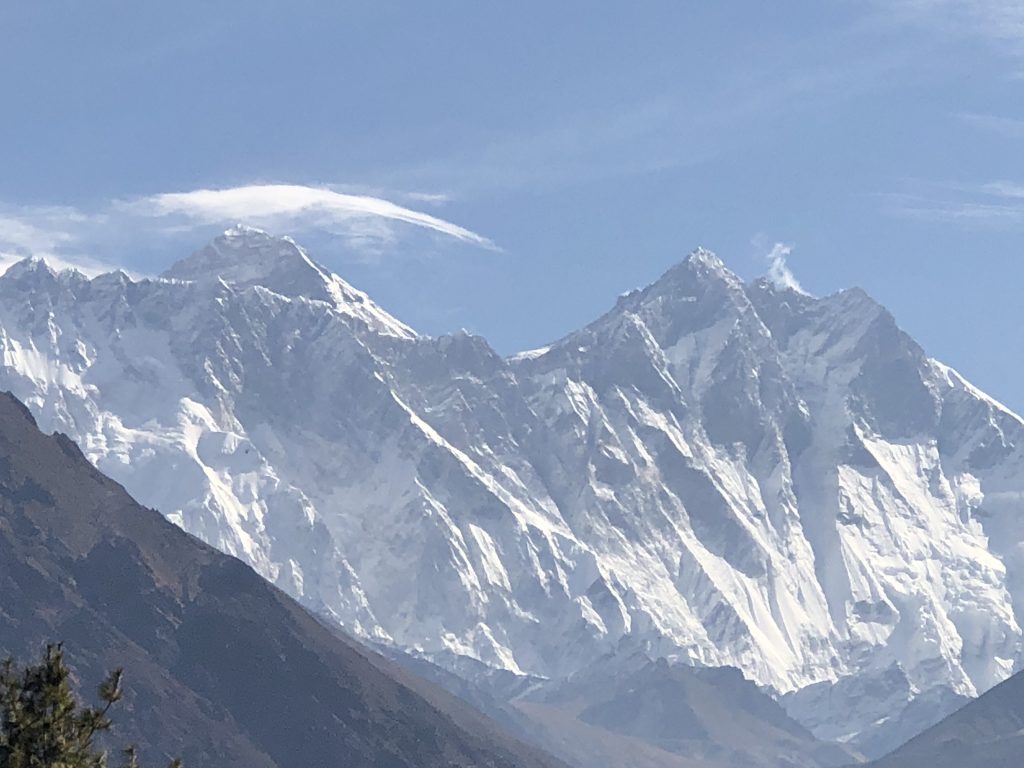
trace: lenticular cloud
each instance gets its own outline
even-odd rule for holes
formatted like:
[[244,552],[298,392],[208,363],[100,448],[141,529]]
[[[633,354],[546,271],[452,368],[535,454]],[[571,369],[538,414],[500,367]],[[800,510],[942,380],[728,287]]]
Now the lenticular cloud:
[[349,223],[363,219],[385,219],[425,228],[461,241],[489,248],[495,248],[491,240],[464,227],[434,216],[405,207],[381,198],[337,192],[327,188],[282,184],[267,184],[218,189],[203,189],[186,192],[158,194],[122,205],[122,209],[145,216],[183,215],[207,223],[242,220],[262,226],[267,225],[277,226],[296,220],[325,224],[333,222]]

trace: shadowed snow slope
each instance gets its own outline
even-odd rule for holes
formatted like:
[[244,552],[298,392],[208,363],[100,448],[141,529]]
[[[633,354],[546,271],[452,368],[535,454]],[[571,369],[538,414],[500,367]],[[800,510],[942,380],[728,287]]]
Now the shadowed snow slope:
[[415,651],[457,670],[466,656],[511,671],[554,677],[570,675],[604,654],[638,652],[699,665],[730,665],[780,695],[789,712],[823,738],[850,738],[877,754],[1012,673],[1020,658],[1024,596],[1024,525],[1018,521],[1024,490],[1024,426],[1019,418],[924,353],[885,310],[857,289],[818,299],[762,281],[746,286],[710,252],[698,250],[651,286],[628,294],[598,321],[542,350],[503,360],[478,336],[421,337],[316,263],[292,242],[238,227],[153,281],[132,282],[120,273],[88,279],[26,261],[0,278],[0,383],[26,401],[44,427],[69,433],[97,466],[190,532],[245,560],[276,584],[359,635]]

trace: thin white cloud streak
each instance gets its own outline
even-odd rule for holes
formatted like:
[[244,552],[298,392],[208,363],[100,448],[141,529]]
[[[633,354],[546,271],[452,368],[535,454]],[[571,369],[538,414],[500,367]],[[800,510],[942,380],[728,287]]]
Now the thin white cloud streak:
[[895,200],[890,212],[902,218],[924,221],[985,225],[1016,224],[1024,222],[1024,207],[1019,206],[972,202],[939,202],[910,197],[904,197]]
[[433,205],[443,205],[448,203],[452,200],[449,195],[442,193],[414,192],[406,192],[403,196],[411,201]]
[[981,190],[987,194],[997,197],[1009,199],[1019,199],[1024,200],[1024,185],[1014,183],[1005,181],[996,181],[982,185]]
[[911,182],[912,191],[880,194],[885,213],[902,218],[933,222],[941,222],[971,226],[1018,226],[1024,224],[1024,185],[1003,180],[979,184]]
[[401,206],[381,198],[343,193],[320,187],[279,184],[263,184],[220,189],[203,189],[178,193],[163,193],[128,202],[118,203],[116,207],[129,214],[145,217],[160,217],[180,215],[206,223],[241,221],[248,224],[285,228],[292,226],[340,226],[351,229],[356,238],[387,239],[385,231],[379,226],[382,220],[399,222],[431,230],[459,241],[494,250],[496,246],[491,240],[466,228],[432,215]]

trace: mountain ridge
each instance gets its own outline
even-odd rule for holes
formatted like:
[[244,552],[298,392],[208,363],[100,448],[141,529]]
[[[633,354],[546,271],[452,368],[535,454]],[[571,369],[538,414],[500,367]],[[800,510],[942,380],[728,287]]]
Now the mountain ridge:
[[[882,307],[854,289],[821,299],[742,282],[708,251],[698,251],[645,289],[629,293],[595,322],[541,350],[502,359],[482,339],[464,334],[435,338],[389,332],[390,316],[367,320],[329,301],[297,298],[256,283],[210,280],[93,283],[43,276],[38,287],[0,277],[3,379],[48,426],[72,433],[92,460],[186,529],[253,564],[264,576],[363,637],[422,652],[458,667],[459,655],[517,672],[563,677],[609,652],[638,652],[704,666],[734,666],[780,695],[791,713],[822,738],[869,739],[877,755],[907,736],[897,714],[913,700],[938,702],[923,721],[946,714],[944,708],[1001,680],[1020,664],[1024,562],[1011,545],[1024,537],[1013,515],[1022,477],[1021,420],[926,356]],[[835,681],[895,681],[902,686],[852,709]]]
[[965,765],[982,765],[986,768],[1011,768],[1020,764],[1020,757],[1024,742],[1024,676],[1019,673],[995,687],[938,723],[922,732],[884,758],[870,764],[870,768],[954,768]]

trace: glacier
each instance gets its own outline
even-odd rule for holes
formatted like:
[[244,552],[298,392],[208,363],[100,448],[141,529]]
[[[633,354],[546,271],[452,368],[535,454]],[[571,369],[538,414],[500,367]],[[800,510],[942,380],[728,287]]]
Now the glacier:
[[820,738],[849,741],[877,754],[1021,668],[1024,601],[1024,420],[924,352],[883,307],[857,288],[818,298],[764,279],[745,283],[710,252],[699,248],[649,287],[624,294],[602,318],[544,348],[504,358],[479,337],[462,332],[437,338],[420,335],[315,261],[294,241],[238,225],[154,279],[132,279],[120,271],[91,278],[29,258],[0,275],[0,385],[27,403],[43,429],[68,433],[97,467],[196,537],[240,558],[312,609],[366,640],[407,650],[456,671],[486,667],[547,678],[565,677],[610,654],[638,654],[701,666],[732,666],[774,695]]

